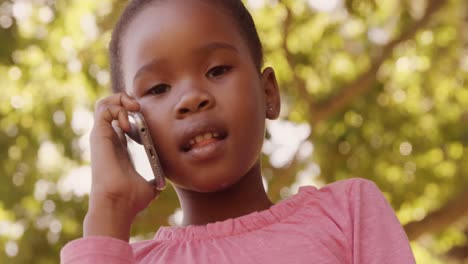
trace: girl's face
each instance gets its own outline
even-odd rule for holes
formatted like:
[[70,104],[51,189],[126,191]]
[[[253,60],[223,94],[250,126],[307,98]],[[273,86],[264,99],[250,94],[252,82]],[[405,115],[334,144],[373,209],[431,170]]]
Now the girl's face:
[[210,192],[220,190],[235,183],[258,163],[264,136],[265,117],[275,118],[279,109],[278,91],[273,71],[269,68],[261,75],[256,69],[246,42],[240,34],[236,24],[225,10],[215,5],[195,0],[163,1],[146,6],[129,25],[122,40],[122,68],[125,82],[126,92],[140,103],[141,111],[147,122],[157,149],[165,174],[177,187],[200,192]]

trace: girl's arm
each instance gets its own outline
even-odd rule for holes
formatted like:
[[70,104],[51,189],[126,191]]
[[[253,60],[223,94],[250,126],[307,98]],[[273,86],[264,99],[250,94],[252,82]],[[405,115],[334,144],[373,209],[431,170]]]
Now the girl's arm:
[[99,237],[97,236],[91,237],[82,238],[68,243],[61,251],[60,260],[61,258],[61,264],[98,264],[102,263],[123,264],[131,264],[135,263],[132,249],[128,242],[109,237]]
[[151,201],[159,194],[155,187],[137,173],[129,157],[125,138],[119,135],[116,130],[130,131],[130,125],[127,111],[139,111],[139,104],[133,99],[124,93],[117,93],[101,100],[96,105],[95,120],[90,139],[92,171],[92,186],[89,198],[89,209],[84,221],[83,238],[68,244],[61,252],[62,264],[79,263],[134,263],[130,245],[128,243],[131,225],[136,215],[148,206]]

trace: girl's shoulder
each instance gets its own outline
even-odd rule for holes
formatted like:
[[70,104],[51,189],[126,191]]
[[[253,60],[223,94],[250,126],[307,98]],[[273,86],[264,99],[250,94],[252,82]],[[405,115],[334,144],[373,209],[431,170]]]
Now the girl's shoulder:
[[319,188],[312,186],[303,186],[299,188],[299,194],[304,192],[309,195],[318,195],[335,194],[341,197],[345,198],[348,196],[356,196],[371,194],[377,194],[382,195],[381,191],[373,181],[367,179],[361,178],[348,178],[350,179],[339,180],[335,182],[330,183]]
[[376,184],[372,181],[361,178],[351,178],[334,182],[319,188],[309,186],[301,187],[299,194],[304,197],[301,212],[303,219],[307,219],[315,225],[319,222],[329,230],[335,227],[345,236],[352,251],[353,263],[415,263],[409,244],[408,239],[392,207]]
[[351,179],[340,180],[326,185],[319,188],[312,186],[301,186],[297,195],[303,206],[309,207],[321,207],[327,211],[331,210],[342,213],[350,213],[354,211],[362,211],[362,207],[373,207],[377,209],[388,210],[389,208],[388,203],[377,185],[373,181],[362,178],[349,178]]

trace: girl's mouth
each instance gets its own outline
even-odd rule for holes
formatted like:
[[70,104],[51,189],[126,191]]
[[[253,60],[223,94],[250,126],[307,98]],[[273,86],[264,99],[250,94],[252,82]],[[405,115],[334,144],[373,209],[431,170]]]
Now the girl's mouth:
[[211,143],[213,143],[219,140],[222,140],[226,137],[217,132],[207,132],[202,134],[201,134],[194,137],[195,138],[190,139],[189,143],[182,148],[183,151],[187,152],[191,150],[193,148],[202,147]]
[[223,140],[227,137],[227,133],[225,129],[221,128],[221,126],[213,124],[203,123],[193,127],[187,130],[183,134],[181,142],[182,142],[180,149],[184,152],[188,152],[194,149],[201,148],[213,143]]
[[202,132],[197,134],[186,141],[187,142],[182,149],[183,153],[188,154],[191,160],[199,162],[213,161],[213,160],[223,156],[223,154],[226,150],[226,143],[227,133],[217,130],[207,130],[207,132]]

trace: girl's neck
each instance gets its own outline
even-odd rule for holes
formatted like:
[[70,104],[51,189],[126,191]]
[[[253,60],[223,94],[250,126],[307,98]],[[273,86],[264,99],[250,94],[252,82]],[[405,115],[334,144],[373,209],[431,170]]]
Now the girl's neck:
[[255,166],[242,178],[234,185],[224,190],[213,193],[201,193],[175,187],[181,203],[184,216],[183,226],[192,225],[203,225],[241,216],[257,211],[261,211],[270,208],[273,204],[269,199],[264,188],[260,171],[260,162],[257,162]]

